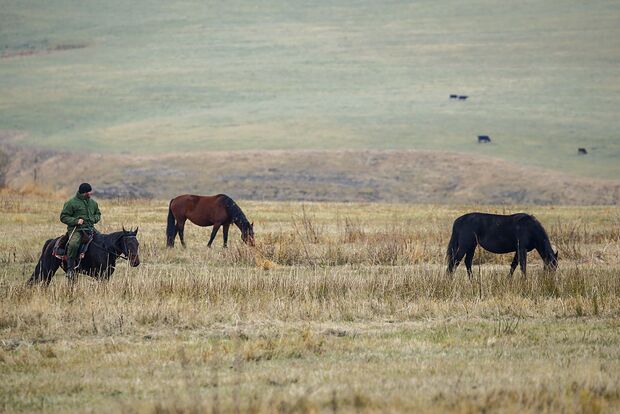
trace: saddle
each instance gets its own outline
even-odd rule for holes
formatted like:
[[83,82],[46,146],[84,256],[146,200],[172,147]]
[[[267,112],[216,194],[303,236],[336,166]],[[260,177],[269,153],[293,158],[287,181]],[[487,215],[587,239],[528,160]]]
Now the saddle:
[[[66,245],[69,239],[69,235],[65,234],[63,236],[56,240],[52,251],[52,255],[61,260],[66,262],[67,258]],[[79,251],[77,259],[79,263],[83,258],[89,247],[94,238],[94,232],[80,231],[81,237]]]

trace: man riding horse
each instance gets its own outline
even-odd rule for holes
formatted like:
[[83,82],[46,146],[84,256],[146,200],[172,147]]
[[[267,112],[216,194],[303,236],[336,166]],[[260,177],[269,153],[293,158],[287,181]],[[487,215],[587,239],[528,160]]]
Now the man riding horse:
[[91,233],[96,232],[94,225],[99,222],[101,215],[97,202],[91,198],[93,189],[89,183],[82,183],[79,187],[78,191],[74,197],[70,199],[65,203],[60,216],[60,221],[67,225],[67,234],[68,238],[67,245],[67,277],[72,281],[75,277],[75,269],[77,262],[82,235],[83,232]]

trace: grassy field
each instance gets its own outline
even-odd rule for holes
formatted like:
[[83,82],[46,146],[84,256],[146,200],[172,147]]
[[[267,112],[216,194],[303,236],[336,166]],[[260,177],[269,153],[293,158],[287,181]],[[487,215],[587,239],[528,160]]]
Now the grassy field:
[[[169,151],[267,149],[422,149],[472,152],[581,175],[611,178],[620,176],[616,113],[620,104],[618,64],[620,57],[620,7],[616,1],[529,1],[516,6],[495,0],[390,2],[261,2],[259,7],[254,2],[82,1],[3,1],[0,22],[0,135],[14,135],[21,145],[92,152],[164,153]],[[490,134],[494,144],[481,146],[474,143],[477,134]],[[467,102],[448,100],[452,93],[469,95]],[[577,147],[588,147],[589,157],[577,157]]]
[[[3,194],[0,198],[0,390],[0,410],[12,412],[318,412],[565,412],[586,413],[617,412],[620,407],[620,210],[616,207],[528,207],[542,221],[560,252],[560,268],[556,274],[543,273],[540,258],[531,253],[528,278],[506,278],[511,257],[476,254],[474,280],[470,282],[461,268],[452,280],[444,275],[443,258],[453,219],[474,206],[335,203],[239,202],[250,219],[254,220],[258,246],[255,250],[242,245],[236,228],[231,235],[231,246],[224,251],[220,235],[212,249],[206,249],[208,231],[191,225],[186,231],[187,249],[165,250],[164,227],[166,201],[102,201],[102,232],[140,225],[141,265],[137,269],[120,266],[110,282],[103,285],[85,277],[71,290],[61,272],[47,289],[24,287],[44,240],[64,231],[56,219],[63,200]],[[484,208],[501,213],[523,211],[517,206]]]

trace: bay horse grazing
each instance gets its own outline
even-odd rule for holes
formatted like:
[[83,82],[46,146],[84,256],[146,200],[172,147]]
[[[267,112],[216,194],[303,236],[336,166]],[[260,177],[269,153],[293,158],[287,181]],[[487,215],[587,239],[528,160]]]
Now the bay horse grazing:
[[167,223],[167,247],[173,247],[177,233],[184,248],[184,229],[185,223],[188,219],[193,223],[201,227],[213,226],[208,246],[210,248],[220,227],[223,227],[224,247],[227,247],[229,226],[234,223],[241,231],[241,239],[250,246],[255,246],[253,224],[249,222],[240,207],[228,195],[220,194],[213,196],[185,195],[179,195],[170,201]]
[[556,249],[552,247],[546,232],[541,223],[532,215],[521,213],[510,215],[501,215],[481,213],[469,213],[458,218],[454,221],[452,233],[447,251],[448,273],[452,274],[464,256],[468,275],[472,279],[472,263],[476,246],[479,245],[488,251],[499,254],[515,252],[509,275],[511,277],[518,263],[524,276],[526,276],[527,252],[536,249],[543,260],[546,268],[553,271],[557,268],[558,260],[558,254]]
[[[137,239],[138,228],[134,230],[124,230],[109,234],[95,233],[93,239],[75,271],[91,276],[99,280],[108,280],[115,270],[117,258],[127,259],[132,267],[136,267],[140,265],[139,250],[139,243]],[[47,286],[60,266],[67,273],[66,259],[59,255],[56,248],[61,237],[50,239],[45,242],[38,262],[35,269],[27,283],[33,285],[41,282]]]

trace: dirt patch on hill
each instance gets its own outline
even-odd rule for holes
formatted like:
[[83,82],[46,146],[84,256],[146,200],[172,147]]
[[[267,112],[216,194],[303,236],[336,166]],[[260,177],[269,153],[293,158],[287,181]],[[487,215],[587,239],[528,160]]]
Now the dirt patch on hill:
[[226,193],[236,198],[262,200],[350,201],[374,201],[434,203],[509,204],[616,204],[620,201],[620,181],[573,177],[563,173],[519,165],[493,158],[435,151],[260,151],[184,153],[160,156],[135,156],[124,154],[89,154],[27,151],[13,148],[6,178],[8,186],[18,189],[36,179],[38,185],[56,192],[71,193],[82,180],[93,183],[100,197],[168,198],[181,193],[215,194]]

